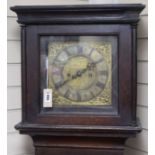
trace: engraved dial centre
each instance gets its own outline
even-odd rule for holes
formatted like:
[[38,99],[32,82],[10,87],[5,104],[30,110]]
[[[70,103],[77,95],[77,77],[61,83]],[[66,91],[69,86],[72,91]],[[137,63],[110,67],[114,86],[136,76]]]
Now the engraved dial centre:
[[95,68],[91,67],[91,63],[88,58],[87,58],[83,56],[79,56],[69,59],[68,61],[64,67],[63,74],[64,80],[68,80],[68,87],[69,85],[72,89],[77,90],[88,89],[92,84],[95,80],[96,74]]

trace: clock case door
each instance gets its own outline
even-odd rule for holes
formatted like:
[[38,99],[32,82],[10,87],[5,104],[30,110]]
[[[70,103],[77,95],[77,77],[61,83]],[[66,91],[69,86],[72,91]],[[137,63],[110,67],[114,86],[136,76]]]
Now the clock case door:
[[[137,126],[136,121],[135,97],[133,95],[133,91],[135,94],[136,63],[135,64],[136,55],[133,49],[134,45],[132,41],[133,37],[131,26],[128,24],[120,25],[122,24],[105,24],[107,25],[98,24],[100,25],[94,24],[89,25],[85,24],[80,24],[76,25],[70,24],[65,25],[27,25],[26,27],[22,26],[22,48],[23,52],[22,59],[22,70],[23,100],[22,119],[23,125],[31,124],[31,126],[36,127],[39,125],[45,127],[46,125],[50,125],[50,128],[55,127],[67,126],[67,128],[73,127],[84,126],[117,126]],[[59,108],[55,110],[50,109],[50,110],[42,108],[42,100],[41,79],[42,75],[41,60],[41,40],[40,42],[42,36],[113,36],[117,37],[117,51],[112,57],[112,68],[116,67],[115,68],[112,78],[113,80],[112,85],[113,91],[112,95],[117,94],[114,98],[113,102],[111,106],[104,107],[100,109],[92,108],[90,112],[87,108],[82,112],[73,107],[74,108]]]

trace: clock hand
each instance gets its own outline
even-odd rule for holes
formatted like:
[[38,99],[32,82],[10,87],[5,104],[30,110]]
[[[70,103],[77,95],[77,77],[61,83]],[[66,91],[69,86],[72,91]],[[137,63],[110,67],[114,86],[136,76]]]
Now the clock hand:
[[86,65],[88,66],[84,69],[80,70],[79,70],[73,75],[72,75],[71,79],[68,79],[64,81],[63,82],[58,84],[59,85],[55,85],[55,88],[58,89],[67,83],[70,82],[70,81],[82,76],[82,73],[83,75],[86,71],[95,67],[94,65],[96,65],[94,63],[90,63]]
[[72,76],[72,79],[69,80],[71,80],[77,78],[77,77],[81,77],[82,75],[83,74],[88,70],[94,69],[95,65],[94,63],[90,63],[86,65],[88,66],[84,69],[77,71],[75,75]]
[[58,89],[64,85],[69,82],[69,79],[66,80],[61,83],[55,84],[55,89]]
[[61,83],[56,84],[55,87],[57,89],[58,89],[70,81],[79,77],[83,75],[82,74],[87,70],[85,69],[81,70],[80,70],[75,73],[77,74],[72,75],[71,79],[68,79],[64,81]]

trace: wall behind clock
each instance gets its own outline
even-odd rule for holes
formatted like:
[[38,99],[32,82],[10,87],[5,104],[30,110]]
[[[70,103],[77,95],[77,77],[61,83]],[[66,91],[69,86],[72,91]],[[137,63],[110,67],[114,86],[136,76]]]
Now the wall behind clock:
[[8,131],[7,129],[8,137],[8,155],[33,155],[34,151],[32,141],[30,137],[25,135],[19,135],[18,131],[14,130],[14,125],[21,120],[21,67],[20,38],[20,30],[19,26],[16,21],[17,19],[16,14],[9,10],[9,6],[20,5],[39,5],[70,4],[84,4],[111,3],[115,4],[120,3],[142,3],[146,5],[146,7],[141,15],[141,20],[139,24],[138,37],[138,72],[137,89],[138,93],[137,106],[137,114],[140,118],[142,125],[143,130],[141,134],[140,134],[135,138],[133,138],[127,141],[126,146],[125,155],[147,155],[148,145],[147,138],[148,140],[148,89],[148,81],[147,77],[148,65],[148,32],[147,28],[148,24],[148,17],[147,0],[8,0],[8,11],[7,15],[8,25],[8,31],[7,35],[8,47],[7,63],[8,69],[8,85],[7,89],[8,93]]

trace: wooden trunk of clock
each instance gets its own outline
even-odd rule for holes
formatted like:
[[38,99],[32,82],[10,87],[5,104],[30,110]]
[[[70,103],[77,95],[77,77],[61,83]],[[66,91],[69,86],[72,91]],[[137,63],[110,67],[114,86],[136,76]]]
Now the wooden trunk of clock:
[[136,117],[136,79],[137,69],[136,44],[137,23],[139,20],[139,14],[145,6],[141,4],[119,4],[115,5],[106,5],[62,6],[17,6],[10,8],[18,14],[18,21],[21,25],[22,68],[22,121],[15,126],[21,133],[30,135],[33,139],[36,155],[88,155],[123,155],[124,145],[127,138],[134,136],[141,131],[140,123]]
[[59,137],[54,138],[54,137],[39,136],[34,138],[33,139],[35,143],[36,151],[36,155],[44,155],[42,154],[51,155],[55,155],[59,154],[64,155],[70,154],[71,155],[95,155],[108,155],[106,154],[113,155],[123,155],[124,147],[124,139],[114,138],[81,138],[69,137],[65,138]]

